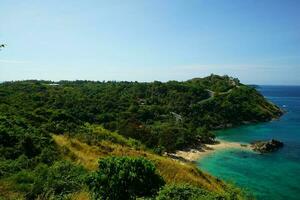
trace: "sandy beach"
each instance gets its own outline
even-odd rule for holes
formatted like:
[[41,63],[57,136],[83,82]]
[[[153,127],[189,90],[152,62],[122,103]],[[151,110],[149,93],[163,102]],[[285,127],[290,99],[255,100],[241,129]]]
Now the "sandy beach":
[[176,153],[169,154],[170,157],[181,159],[187,161],[193,162],[201,159],[204,157],[213,153],[220,150],[231,149],[238,149],[251,150],[250,145],[245,143],[233,142],[226,141],[222,140],[218,140],[218,143],[214,144],[207,144],[200,146],[198,147],[200,148],[192,148],[185,150],[176,151]]

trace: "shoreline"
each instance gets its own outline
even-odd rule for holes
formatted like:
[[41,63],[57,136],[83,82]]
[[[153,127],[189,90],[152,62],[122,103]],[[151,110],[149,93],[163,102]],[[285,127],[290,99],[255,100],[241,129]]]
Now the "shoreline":
[[222,140],[217,140],[217,144],[203,144],[196,148],[191,148],[184,150],[179,150],[174,153],[168,153],[168,156],[174,159],[175,159],[188,162],[195,162],[200,160],[209,155],[221,150],[231,149],[235,149],[246,150],[252,151],[250,144],[246,143],[233,142]]

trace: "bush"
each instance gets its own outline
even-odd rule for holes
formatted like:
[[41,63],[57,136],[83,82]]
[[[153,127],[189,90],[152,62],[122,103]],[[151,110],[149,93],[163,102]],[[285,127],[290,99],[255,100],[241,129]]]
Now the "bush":
[[158,195],[156,198],[156,200],[207,200],[222,199],[220,198],[219,198],[215,195],[207,191],[200,188],[189,185],[168,185],[166,186],[160,190]]
[[24,155],[22,155],[17,158],[18,159],[12,160],[1,160],[0,158],[0,178],[14,174],[23,169],[25,169],[29,168],[31,163],[29,159]]
[[160,187],[164,185],[164,181],[156,172],[155,166],[149,161],[144,158],[118,157],[108,157],[110,158],[101,159],[99,162],[99,170],[95,173],[89,177],[87,183],[90,189],[93,193],[95,199],[103,199],[107,200],[116,199],[121,199],[125,200],[130,199],[134,199],[138,197],[148,196],[152,196],[156,194]]
[[26,199],[34,199],[43,197],[47,199],[51,196],[57,199],[63,198],[65,196],[78,191],[83,187],[86,175],[86,171],[82,167],[78,166],[74,166],[72,163],[64,161],[57,161],[50,167],[44,164],[38,165],[34,171],[27,171],[23,170],[13,176],[12,179],[14,183],[14,186],[17,191],[22,191],[25,195]]

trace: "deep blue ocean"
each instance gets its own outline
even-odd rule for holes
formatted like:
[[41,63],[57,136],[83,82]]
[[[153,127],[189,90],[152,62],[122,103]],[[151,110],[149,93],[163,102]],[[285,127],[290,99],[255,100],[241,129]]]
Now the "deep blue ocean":
[[198,162],[198,166],[203,170],[215,176],[232,183],[242,188],[259,200],[300,200],[300,86],[260,86],[258,89],[266,98],[287,111],[287,113],[278,120],[270,122],[252,125],[243,126],[236,128],[228,129],[217,132],[218,138],[229,141],[246,142],[251,142],[255,140],[266,140],[274,138],[283,141],[285,146],[280,150],[276,152],[262,155],[257,153],[239,150],[229,150],[219,151],[204,158]]

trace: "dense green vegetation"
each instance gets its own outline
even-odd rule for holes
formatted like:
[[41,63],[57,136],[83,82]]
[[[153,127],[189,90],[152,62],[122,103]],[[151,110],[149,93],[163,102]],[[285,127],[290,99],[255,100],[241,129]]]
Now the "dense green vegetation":
[[103,125],[107,130],[118,131],[121,135],[139,140],[148,147],[158,151],[165,150],[170,151],[193,144],[201,139],[208,142],[214,136],[207,130],[233,125],[237,125],[247,122],[253,122],[269,120],[280,115],[281,111],[275,106],[267,101],[254,89],[240,84],[238,80],[214,75],[209,77],[182,82],[171,81],[166,83],[158,82],[148,83],[126,82],[101,82],[79,81],[72,82],[62,81],[55,84],[43,81],[31,81],[9,82],[0,84],[0,98],[1,104],[0,111],[2,119],[10,121],[4,123],[14,123],[17,127],[36,128],[41,134],[45,133],[46,138],[48,133],[61,134],[71,134],[78,133],[86,123]]
[[[148,150],[159,153],[166,151],[172,151],[202,142],[211,142],[215,139],[212,130],[219,128],[250,122],[266,121],[281,115],[281,111],[276,106],[269,102],[253,88],[240,84],[237,79],[213,75],[202,79],[194,79],[184,82],[170,81],[166,83],[158,82],[149,83],[123,82],[62,81],[55,83],[48,81],[27,81],[5,82],[0,84],[0,197],[13,199],[22,198],[31,199],[68,198],[76,191],[83,190],[86,186],[82,176],[89,173],[79,166],[71,162],[65,162],[66,149],[60,149],[53,139],[53,135],[63,135],[71,138],[75,138],[88,145],[99,146],[99,141],[106,141],[110,144],[117,144],[128,148]],[[107,144],[102,144],[101,148],[108,148]]]
[[203,200],[210,200],[223,199],[200,188],[189,185],[168,185],[161,189],[161,190],[156,198],[156,200]]
[[165,183],[161,176],[159,176],[156,172],[155,166],[149,161],[144,158],[116,157],[108,157],[110,158],[101,159],[99,162],[99,170],[90,176],[88,181],[88,185],[93,193],[94,199],[106,199],[104,200],[117,199],[123,200],[130,199],[135,199],[138,197],[151,197],[155,196],[158,191]]
[[50,166],[41,164],[36,167],[33,171],[22,171],[12,176],[12,180],[14,181],[16,190],[24,192],[26,199],[35,199],[39,198],[48,199],[53,198],[58,199],[62,198],[62,199],[66,198],[71,194],[81,189],[84,185],[85,177],[87,173],[85,169],[82,167],[74,165],[71,163],[63,161],[59,161]]

